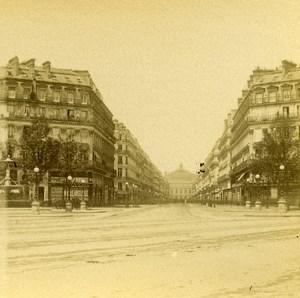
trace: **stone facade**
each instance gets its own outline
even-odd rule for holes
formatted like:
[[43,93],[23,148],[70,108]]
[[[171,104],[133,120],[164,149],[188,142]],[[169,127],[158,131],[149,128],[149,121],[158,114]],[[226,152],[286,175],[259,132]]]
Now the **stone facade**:
[[[238,101],[238,108],[233,118],[233,122],[231,132],[231,166],[232,200],[237,203],[244,204],[245,199],[244,192],[246,179],[256,173],[251,173],[249,167],[249,160],[256,155],[257,145],[262,141],[263,135],[263,130],[268,130],[273,120],[277,118],[289,119],[291,125],[295,130],[295,134],[299,140],[300,132],[300,68],[293,63],[283,60],[281,68],[270,70],[257,68],[250,77],[247,90],[243,90],[242,96]],[[275,202],[279,199],[275,197]]]
[[114,120],[115,126],[115,136],[116,140],[115,149],[115,168],[117,175],[115,182],[115,188],[117,191],[117,196],[120,202],[123,202],[128,196],[130,200],[135,200],[141,203],[146,203],[161,202],[165,199],[166,189],[166,183],[161,173],[151,161],[149,157],[140,146],[137,140],[127,127],[121,122]]
[[166,174],[166,178],[168,182],[169,188],[169,200],[173,202],[180,202],[185,201],[191,199],[193,191],[193,185],[196,178],[196,175],[185,170],[181,164],[179,168],[173,172]]
[[[218,154],[217,158],[219,163],[217,176],[218,192],[218,200],[226,203],[245,204],[246,181],[253,178],[249,164],[250,159],[256,155],[258,146],[262,140],[264,130],[269,130],[272,122],[275,118],[289,119],[295,138],[299,140],[300,134],[300,68],[294,63],[284,60],[280,68],[269,70],[257,68],[250,77],[248,84],[248,88],[242,91],[242,96],[238,100],[238,108],[230,113],[225,121],[225,127],[222,135],[218,142]],[[197,179],[194,189],[194,197],[200,199],[202,193],[205,193],[206,183],[203,182],[210,173],[215,170],[215,165],[208,162],[211,158],[209,157],[215,153],[216,148],[214,146],[206,161],[206,173]],[[295,198],[299,197],[299,185],[290,186],[290,195]],[[278,199],[278,195],[273,197],[275,203]],[[276,193],[277,189],[271,189],[272,194]],[[265,191],[265,197],[268,195]]]
[[[88,144],[90,149],[89,164],[89,170],[85,173],[78,173],[74,183],[74,191],[72,195],[80,197],[84,195],[89,205],[95,206],[112,204],[114,195],[113,180],[115,176],[114,165],[114,125],[111,112],[105,105],[101,94],[95,85],[88,71],[53,68],[48,60],[40,66],[35,66],[35,60],[31,59],[20,63],[18,57],[14,57],[5,67],[0,67],[0,151],[6,151],[8,143],[12,151],[10,156],[16,160],[19,156],[17,144],[25,126],[29,126],[34,118],[42,116],[47,119],[51,128],[51,136],[55,138],[71,136],[77,142],[81,144]],[[63,179],[55,176],[55,172],[50,174],[41,185],[40,200],[47,201],[63,197],[62,191]],[[15,178],[20,184],[22,179],[22,169],[16,169]]]

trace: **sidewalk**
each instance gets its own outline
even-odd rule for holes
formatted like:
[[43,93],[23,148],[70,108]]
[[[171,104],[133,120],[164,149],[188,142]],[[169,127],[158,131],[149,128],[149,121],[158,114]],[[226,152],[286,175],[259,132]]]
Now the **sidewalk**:
[[224,208],[224,212],[237,212],[244,213],[244,216],[253,217],[300,217],[300,209],[295,207],[290,207],[290,211],[282,211],[277,208],[279,207],[276,207],[272,206],[267,209],[264,205],[260,210],[255,209],[255,207],[250,207],[252,208],[247,210],[245,206],[226,206],[218,205],[217,208]]
[[31,212],[31,208],[0,208],[0,216],[15,217],[22,217],[26,216],[35,217],[68,217],[84,215],[89,215],[102,214],[106,216],[110,216],[121,213],[125,213],[143,209],[147,209],[152,207],[156,205],[145,205],[138,207],[128,207],[130,208],[120,206],[116,207],[102,207],[88,208],[85,210],[77,209],[73,209],[72,212],[68,213],[63,209],[57,209],[49,207],[39,207],[39,214],[35,214]]

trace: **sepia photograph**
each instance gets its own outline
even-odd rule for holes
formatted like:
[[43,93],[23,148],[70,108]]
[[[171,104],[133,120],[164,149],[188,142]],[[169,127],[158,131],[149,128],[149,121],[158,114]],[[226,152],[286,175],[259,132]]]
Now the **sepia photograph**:
[[157,298],[300,297],[300,1],[294,0],[0,0],[0,298]]

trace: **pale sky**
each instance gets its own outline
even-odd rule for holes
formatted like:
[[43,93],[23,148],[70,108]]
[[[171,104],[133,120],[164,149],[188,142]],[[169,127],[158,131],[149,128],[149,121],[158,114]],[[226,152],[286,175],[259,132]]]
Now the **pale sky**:
[[36,57],[37,66],[49,59],[53,67],[89,70],[96,85],[103,95],[105,103],[116,118],[124,123],[136,137],[153,162],[162,172],[175,170],[181,162],[185,168],[195,173],[198,169],[198,163],[204,161],[218,137],[222,135],[224,119],[229,112],[237,107],[237,99],[254,69],[258,66],[269,68],[280,66],[282,60],[288,59],[300,64],[300,1],[266,0],[226,0],[218,1],[168,0],[113,1],[91,0],[80,1],[44,0],[0,0],[0,65],[6,65],[9,59],[17,55],[21,61]]

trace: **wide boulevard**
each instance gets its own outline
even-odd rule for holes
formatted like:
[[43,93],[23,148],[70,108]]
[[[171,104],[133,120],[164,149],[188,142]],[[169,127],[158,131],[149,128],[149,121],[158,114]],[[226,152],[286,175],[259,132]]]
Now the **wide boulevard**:
[[247,210],[243,207],[219,206],[212,208],[195,204],[178,204],[176,205],[159,205],[124,208],[107,208],[91,210],[84,212],[75,211],[70,215],[58,210],[42,209],[40,215],[33,215],[29,209],[1,209],[2,229],[1,243],[3,250],[1,255],[6,267],[2,267],[2,290],[6,293],[0,297],[90,297],[123,297],[285,297],[300,297],[300,211],[294,211],[284,214],[278,213],[276,209],[258,211]]

